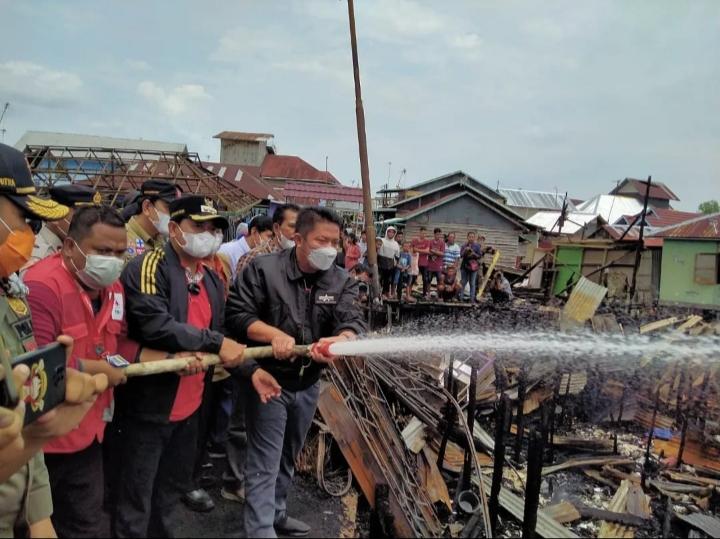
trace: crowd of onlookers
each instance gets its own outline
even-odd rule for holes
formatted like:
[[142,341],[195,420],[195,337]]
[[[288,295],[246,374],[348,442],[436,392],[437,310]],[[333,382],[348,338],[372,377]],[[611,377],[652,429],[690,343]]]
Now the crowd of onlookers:
[[[406,237],[404,232],[389,225],[382,237],[376,239],[379,277],[383,299],[397,299],[410,303],[417,302],[418,297],[426,300],[435,299],[446,302],[462,301],[476,303],[478,299],[478,287],[489,266],[489,258],[497,251],[487,244],[484,236],[469,232],[464,243],[458,243],[455,232],[444,233],[442,229],[436,227],[430,237],[426,227],[421,227],[414,238]],[[371,275],[367,262],[367,234],[363,230],[359,238],[354,232],[346,233],[336,264],[348,270],[360,280],[369,283]],[[509,302],[514,297],[510,283],[501,270],[495,270],[486,288],[495,303]],[[366,286],[365,295],[369,292]]]

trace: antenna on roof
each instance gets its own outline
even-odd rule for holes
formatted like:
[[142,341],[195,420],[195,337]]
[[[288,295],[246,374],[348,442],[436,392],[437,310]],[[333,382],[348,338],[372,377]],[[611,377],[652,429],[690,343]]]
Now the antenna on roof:
[[392,163],[390,160],[388,163],[388,172],[387,183],[389,187],[389,182],[391,174],[391,171]]
[[328,170],[328,160],[329,158],[326,154],[325,159],[325,171],[327,174]]
[[[0,126],[2,126],[2,122],[9,107],[9,102],[5,102],[2,112],[0,114]],[[4,137],[7,130],[4,128],[0,128],[0,133],[1,137],[0,142],[4,142]]]
[[400,173],[396,187],[397,190],[401,189],[406,173],[406,169],[404,168],[403,168]]

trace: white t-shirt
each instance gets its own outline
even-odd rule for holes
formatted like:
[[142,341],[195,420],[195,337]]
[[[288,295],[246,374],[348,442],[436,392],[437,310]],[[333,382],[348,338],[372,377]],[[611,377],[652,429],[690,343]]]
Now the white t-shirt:
[[220,247],[219,252],[224,255],[229,259],[233,282],[235,280],[237,264],[241,257],[248,253],[251,249],[248,244],[245,237],[225,243]]

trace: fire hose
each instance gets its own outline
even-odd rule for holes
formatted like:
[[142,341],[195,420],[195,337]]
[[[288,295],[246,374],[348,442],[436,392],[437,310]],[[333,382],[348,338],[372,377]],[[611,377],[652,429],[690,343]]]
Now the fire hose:
[[[145,376],[165,373],[180,372],[199,359],[193,355],[188,357],[181,357],[135,363],[124,368],[124,372],[128,378],[132,377]],[[253,347],[244,349],[243,359],[247,360],[252,359],[264,359],[274,357],[272,346],[263,346],[261,347]],[[293,353],[297,356],[304,357],[308,356],[312,347],[317,347],[318,351],[325,355],[329,355],[329,349],[330,343],[324,343],[312,345],[299,345],[294,347]],[[204,368],[222,364],[220,357],[216,354],[206,354],[201,357],[200,361]]]

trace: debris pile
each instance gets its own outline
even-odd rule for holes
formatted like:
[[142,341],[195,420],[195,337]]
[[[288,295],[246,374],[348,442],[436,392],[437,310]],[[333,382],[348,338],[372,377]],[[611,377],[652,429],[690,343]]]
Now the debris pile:
[[[570,362],[551,357],[530,361],[507,354],[476,353],[434,353],[421,360],[376,355],[344,360],[333,367],[319,399],[319,434],[313,439],[322,440],[323,456],[316,461],[319,479],[331,460],[343,460],[351,472],[341,466],[335,485],[324,489],[344,494],[350,488],[350,477],[373,509],[372,535],[403,536],[647,537],[691,532],[718,538],[720,520],[715,516],[720,498],[720,361],[645,357],[634,362],[596,363],[577,358]],[[581,316],[597,333],[619,333],[631,331],[671,341],[699,336],[720,335],[720,324],[695,315],[649,321],[630,330],[611,314],[595,314],[592,307]],[[330,434],[340,451],[332,458],[325,454]],[[559,326],[567,316],[557,316],[554,325]]]

